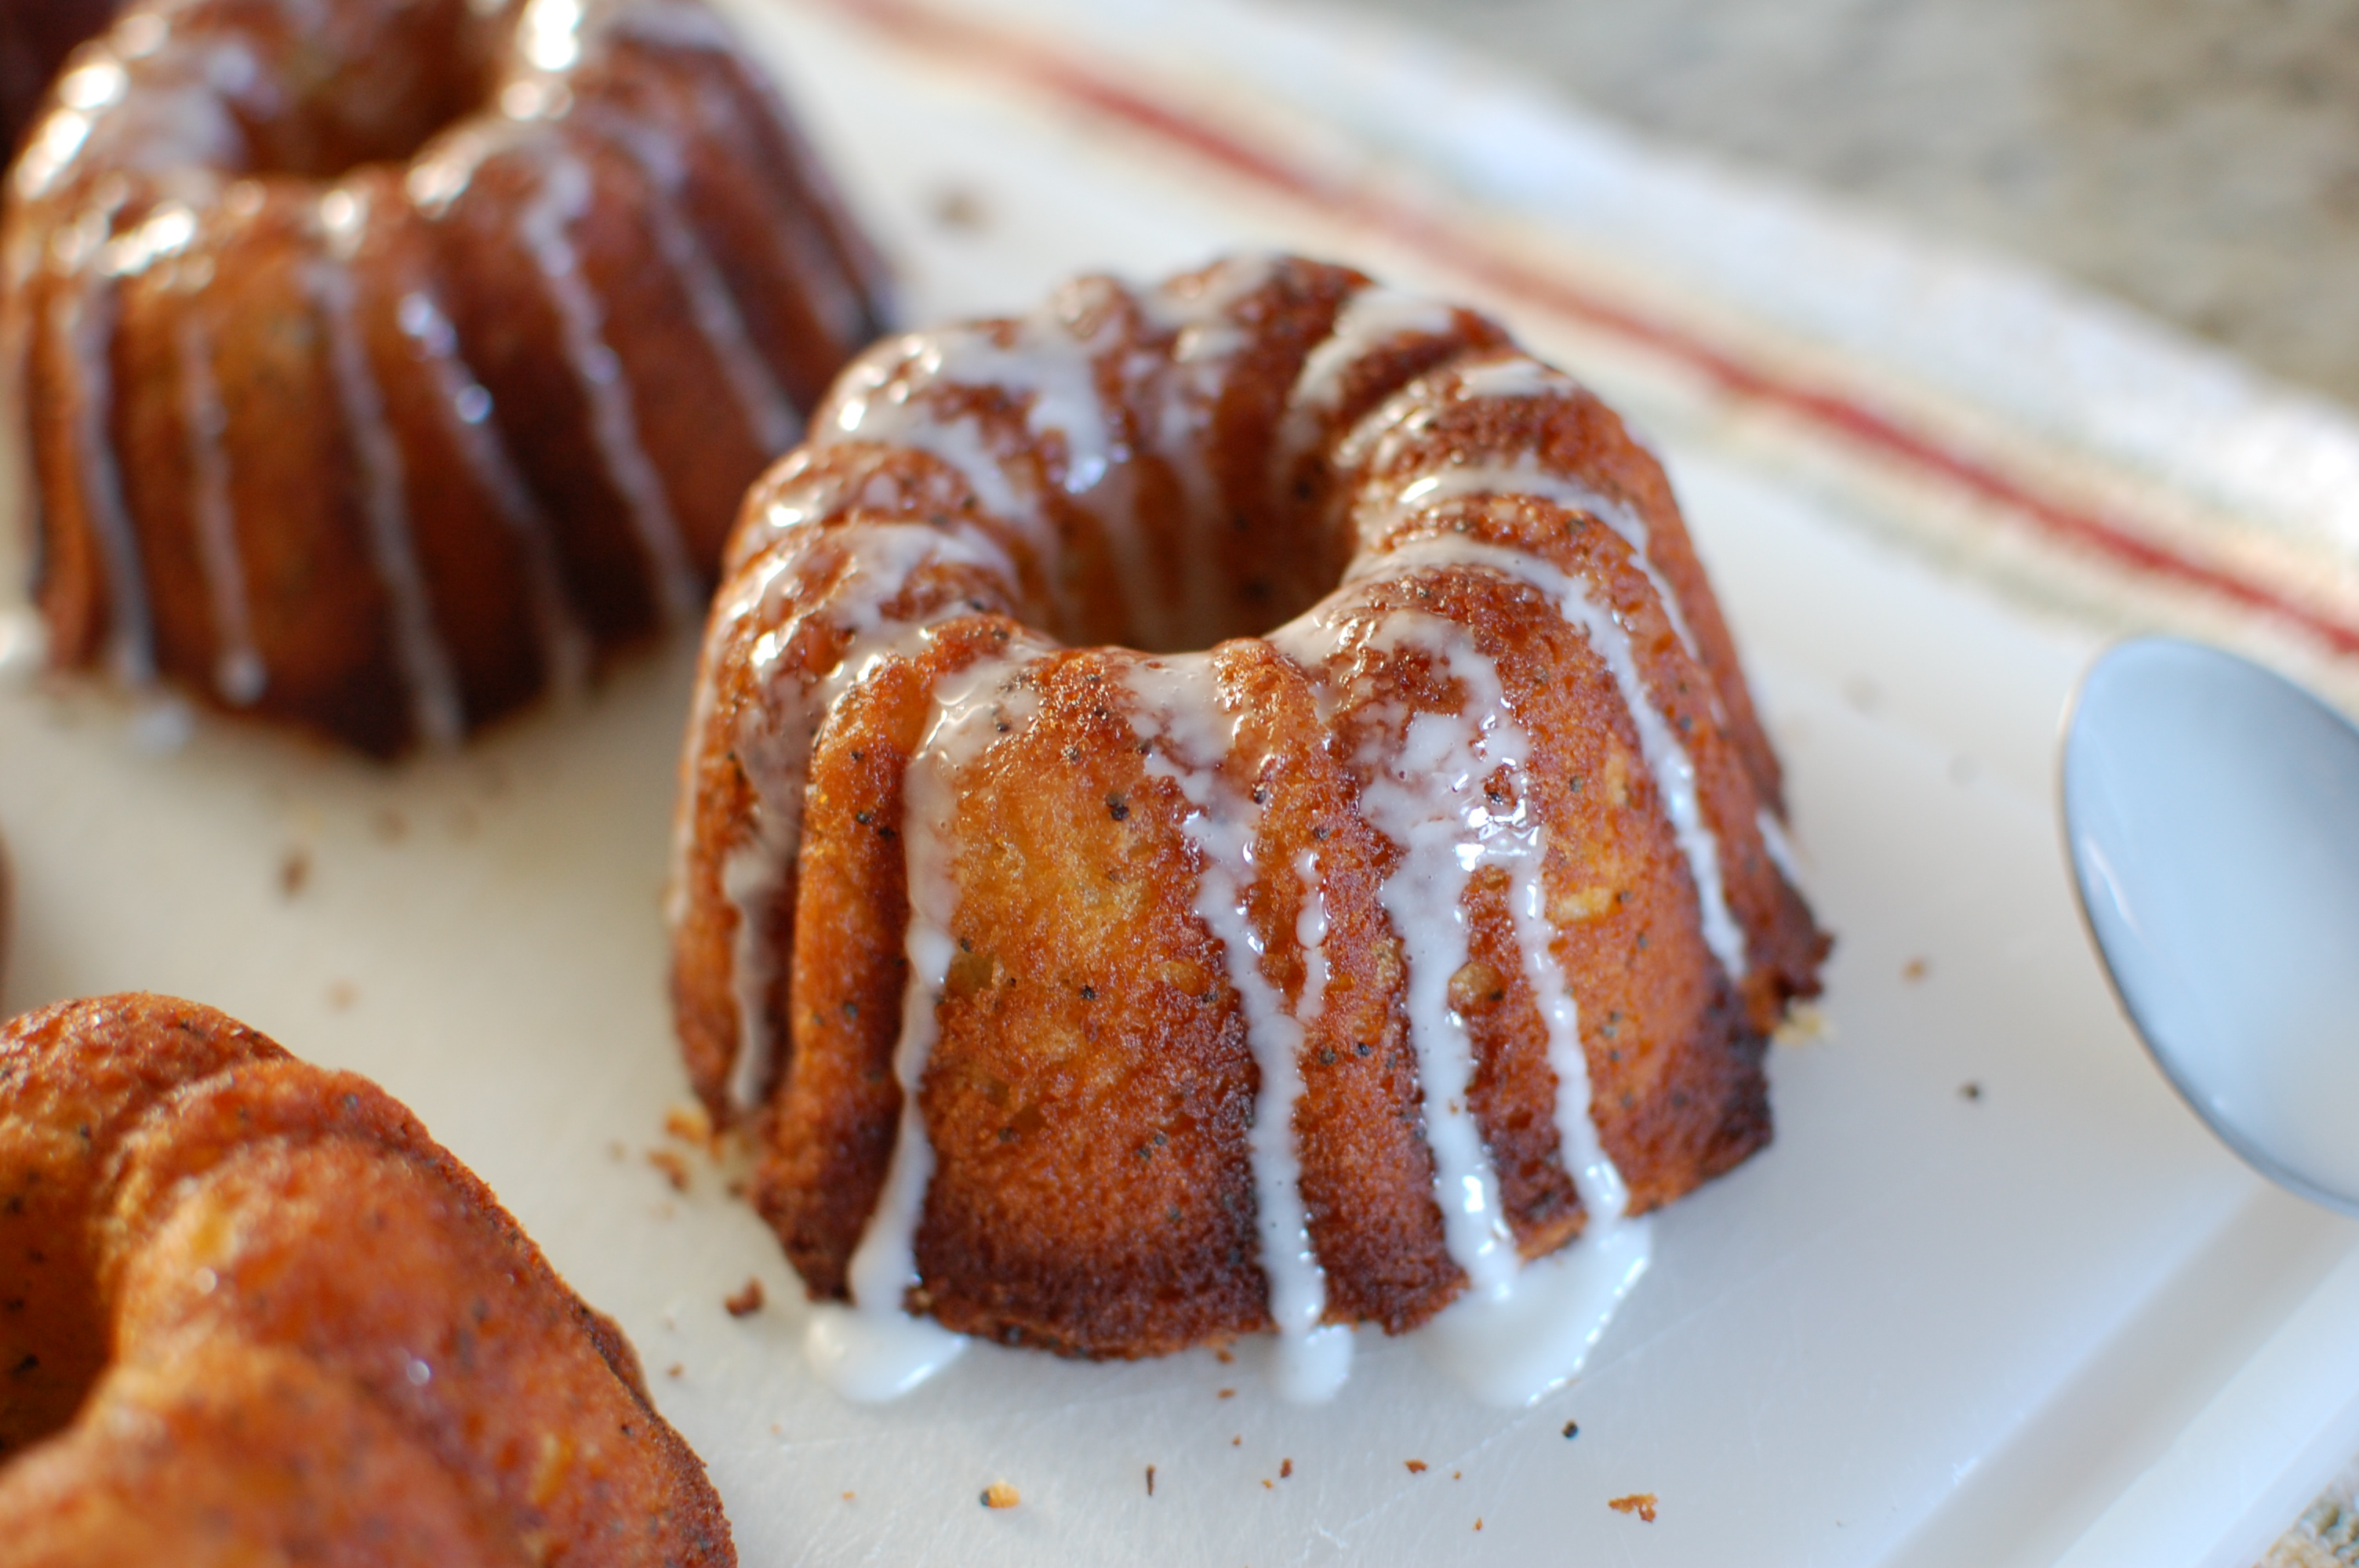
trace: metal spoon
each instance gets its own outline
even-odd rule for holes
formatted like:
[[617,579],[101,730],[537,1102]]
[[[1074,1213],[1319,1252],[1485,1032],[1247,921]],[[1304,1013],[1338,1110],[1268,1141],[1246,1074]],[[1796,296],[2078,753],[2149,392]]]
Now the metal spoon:
[[2359,1215],[2359,730],[2295,685],[2237,656],[2176,639],[2147,637],[2111,648],[2084,677],[2067,730],[2060,778],[2065,835],[2084,914],[2122,1005],[2157,1063],[2194,1112],[2255,1169],[2300,1195]]

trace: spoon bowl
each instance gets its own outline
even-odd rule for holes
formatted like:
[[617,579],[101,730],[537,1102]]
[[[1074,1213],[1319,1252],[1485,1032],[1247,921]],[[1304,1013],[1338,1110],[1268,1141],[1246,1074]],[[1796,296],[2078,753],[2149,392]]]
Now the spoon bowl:
[[2064,831],[2084,915],[2122,1006],[2157,1063],[2194,1112],[2250,1165],[2294,1192],[2343,1212],[2359,1214],[2359,729],[2297,686],[2237,656],[2173,638],[2142,638],[2109,649],[2083,679],[2067,730],[2060,773]]

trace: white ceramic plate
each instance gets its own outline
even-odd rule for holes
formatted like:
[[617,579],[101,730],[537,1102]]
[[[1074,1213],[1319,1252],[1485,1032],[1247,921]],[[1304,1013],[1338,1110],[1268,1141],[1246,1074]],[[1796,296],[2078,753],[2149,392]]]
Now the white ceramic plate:
[[[799,1292],[769,1237],[700,1157],[683,1194],[646,1159],[685,1092],[668,1027],[659,897],[691,650],[642,661],[574,710],[534,715],[464,754],[384,770],[211,719],[160,753],[131,703],[69,682],[22,682],[0,693],[0,815],[19,873],[9,1007],[135,986],[215,1002],[309,1056],[377,1077],[493,1185],[583,1295],[621,1320],[647,1362],[659,1403],[711,1465],[747,1563],[2001,1563],[2249,1558],[2354,1445],[2359,1369],[2336,1326],[2359,1302],[2354,1228],[2267,1190],[2199,1130],[2131,1044],[2082,937],[2052,827],[2050,768],[2059,716],[2097,633],[2022,612],[1877,540],[1884,522],[1610,364],[1598,382],[1655,425],[1785,758],[1821,920],[1838,935],[1822,1039],[1773,1053],[1776,1146],[1660,1218],[1656,1263],[1578,1383],[1519,1415],[1472,1405],[1404,1346],[1366,1336],[1350,1387],[1328,1408],[1287,1407],[1266,1391],[1255,1346],[1136,1366],[1089,1366],[984,1347],[897,1405],[848,1406],[804,1371]],[[1080,267],[1158,276],[1244,242],[1363,254],[1331,221],[1288,214],[821,11],[747,11],[904,269],[912,317],[1024,306]],[[1528,341],[1576,362],[1590,341],[1551,320],[1515,319]],[[772,1304],[739,1320],[721,1302],[753,1276]],[[1607,1505],[1638,1492],[1657,1498],[1652,1522]],[[994,1480],[1018,1489],[1015,1509],[978,1506]]]

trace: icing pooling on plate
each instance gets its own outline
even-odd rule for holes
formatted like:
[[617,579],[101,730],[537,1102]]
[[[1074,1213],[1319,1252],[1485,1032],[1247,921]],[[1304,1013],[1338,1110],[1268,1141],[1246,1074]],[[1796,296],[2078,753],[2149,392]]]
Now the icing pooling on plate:
[[[1693,887],[1704,946],[1734,980],[1747,956],[1722,874],[1723,826],[1710,819],[1692,756],[1602,586],[1517,548],[1418,528],[1488,499],[1539,499],[1596,524],[1621,592],[1652,595],[1690,661],[1694,641],[1636,511],[1532,450],[1489,450],[1417,471],[1393,460],[1449,401],[1574,398],[1571,378],[1480,341],[1450,309],[1367,287],[1343,301],[1327,339],[1306,346],[1270,436],[1272,483],[1285,482],[1290,439],[1330,441],[1339,475],[1383,471],[1348,519],[1366,546],[1334,594],[1263,640],[1303,676],[1322,720],[1353,712],[1349,745],[1323,728],[1365,824],[1392,847],[1373,892],[1386,929],[1404,950],[1402,1005],[1443,1241],[1465,1287],[1420,1334],[1433,1357],[1485,1399],[1520,1402],[1573,1376],[1650,1257],[1651,1239],[1593,1118],[1581,1015],[1551,907],[1535,747],[1481,625],[1408,608],[1437,574],[1510,579],[1528,614],[1551,614],[1588,648],[1626,710],[1656,811]],[[947,618],[985,609],[1013,615],[1056,595],[1060,503],[1078,501],[1128,551],[1125,470],[1144,453],[1169,464],[1187,497],[1189,538],[1223,519],[1206,466],[1212,412],[1249,352],[1271,264],[1251,262],[1122,301],[1093,281],[1029,317],[881,344],[839,384],[814,448],[877,442],[928,454],[927,475],[954,475],[945,501],[912,502],[908,473],[861,457],[774,509],[758,573],[716,616],[715,648],[749,615],[756,664],[813,617],[839,628],[842,655],[767,699],[794,721],[737,739],[761,803],[756,837],[728,858],[741,1019],[732,1097],[752,1105],[777,1076],[777,1047],[755,1012],[776,979],[773,944],[758,916],[790,878],[804,771],[830,706],[882,656],[909,654]],[[1151,655],[1106,652],[1146,775],[1168,784],[1193,872],[1187,905],[1212,946],[1260,1086],[1243,1142],[1281,1392],[1304,1400],[1331,1395],[1350,1365],[1351,1329],[1325,1323],[1329,1284],[1304,1197],[1296,1122],[1306,1038],[1327,1005],[1328,891],[1317,846],[1276,858],[1263,849],[1264,787],[1286,787],[1244,739],[1242,697],[1224,687],[1223,653]],[[893,1057],[903,1097],[884,1191],[852,1254],[851,1306],[823,1308],[809,1340],[814,1367],[854,1398],[898,1392],[940,1364],[955,1345],[905,1313],[933,1158],[921,1100],[960,896],[948,838],[960,778],[1032,717],[1023,671],[1056,645],[1043,640],[941,679],[905,786],[909,980]],[[1477,1049],[1450,987],[1473,958],[1471,894],[1477,876],[1501,892],[1553,1085],[1554,1152],[1586,1216],[1580,1240],[1527,1263],[1503,1208],[1501,1175],[1472,1104]],[[1453,331],[1468,350],[1340,432],[1331,428],[1359,363]],[[911,613],[890,599],[897,574],[955,550],[995,586],[993,600]],[[1133,621],[1149,605],[1168,632],[1203,625],[1209,598],[1199,575],[1147,580],[1136,554],[1114,573]],[[1361,682],[1413,666],[1448,697],[1410,710]],[[1027,594],[1011,551],[1044,579]]]

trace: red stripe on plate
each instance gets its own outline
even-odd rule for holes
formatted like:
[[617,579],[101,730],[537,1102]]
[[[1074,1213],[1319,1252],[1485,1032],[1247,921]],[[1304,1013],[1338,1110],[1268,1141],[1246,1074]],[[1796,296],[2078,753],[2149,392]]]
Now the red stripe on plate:
[[2341,655],[2359,654],[2359,626],[2288,597],[2267,583],[2180,552],[2121,520],[2049,495],[1985,460],[1842,395],[1782,375],[1678,328],[1479,244],[1404,204],[1289,162],[1180,106],[1024,38],[899,0],[825,0],[901,41],[1003,74],[1103,114],[1261,187],[1375,232],[1499,294],[1640,346],[1703,377],[1727,396],[1769,406],[2014,514],[2038,534],[2100,557],[2128,574],[2189,589],[2299,627]]

